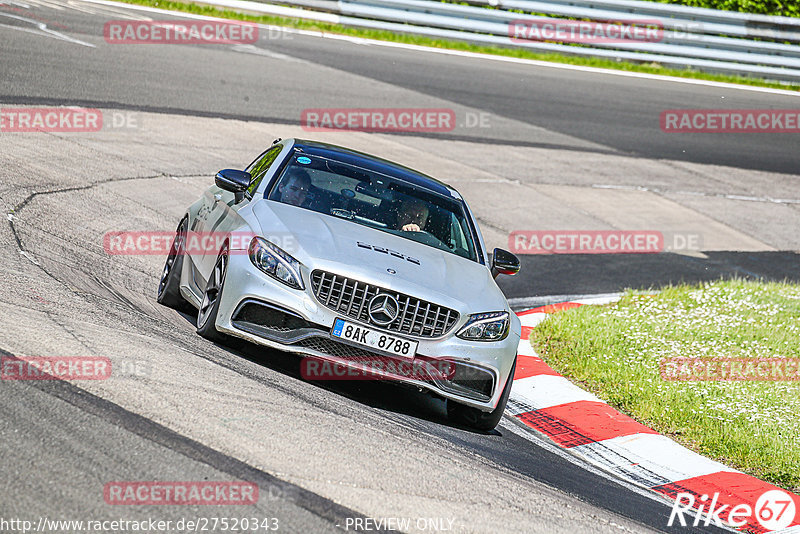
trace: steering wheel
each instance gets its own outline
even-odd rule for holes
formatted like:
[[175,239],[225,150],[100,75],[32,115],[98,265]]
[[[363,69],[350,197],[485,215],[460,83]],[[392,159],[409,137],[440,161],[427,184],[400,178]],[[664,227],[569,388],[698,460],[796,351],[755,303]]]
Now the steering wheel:
[[433,234],[428,231],[424,230],[417,231],[403,231],[403,233],[410,234],[410,238],[414,240],[422,243],[426,243],[435,246],[439,246],[446,247],[446,244],[443,242]]

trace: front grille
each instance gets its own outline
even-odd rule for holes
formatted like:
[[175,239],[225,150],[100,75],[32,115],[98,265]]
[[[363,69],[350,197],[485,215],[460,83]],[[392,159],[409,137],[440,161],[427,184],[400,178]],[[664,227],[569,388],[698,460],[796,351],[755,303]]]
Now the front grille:
[[490,371],[480,367],[453,360],[442,360],[418,355],[413,361],[399,359],[381,355],[327,338],[314,336],[301,339],[292,345],[299,346],[365,366],[369,369],[380,370],[405,378],[433,382],[441,389],[454,394],[483,401],[490,399],[494,388],[494,376]]
[[337,341],[321,337],[311,337],[298,341],[295,345],[309,348],[328,355],[360,363],[367,364],[374,361],[389,358],[377,354],[367,350],[363,350]]
[[[406,295],[328,272],[316,270],[311,273],[312,288],[317,299],[328,308],[347,316],[397,333],[428,338],[433,338],[445,335],[457,322],[460,316],[457,311]],[[397,319],[389,325],[378,325],[369,317],[368,308],[370,300],[378,294],[389,294],[397,300],[399,307]]]
[[382,371],[401,378],[425,381],[433,381],[428,369],[428,364],[423,359],[407,360],[385,356],[351,346],[331,339],[319,337],[307,337],[293,344],[312,349],[324,354],[336,357],[356,364],[360,364],[372,371]]

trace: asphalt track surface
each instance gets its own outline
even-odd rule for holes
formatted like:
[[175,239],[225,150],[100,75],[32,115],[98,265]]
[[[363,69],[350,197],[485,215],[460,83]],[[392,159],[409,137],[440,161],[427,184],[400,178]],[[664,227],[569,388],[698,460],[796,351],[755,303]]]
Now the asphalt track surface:
[[[494,127],[425,136],[343,136],[352,145],[412,153],[420,160],[460,149],[465,162],[478,148],[511,166],[499,175],[515,177],[513,157],[523,151],[545,150],[576,157],[620,156],[644,163],[663,160],[772,173],[770,185],[789,199],[797,192],[797,137],[782,135],[669,137],[657,130],[658,112],[671,107],[721,107],[762,108],[796,108],[797,97],[652,81],[429,54],[294,34],[245,47],[107,45],[102,38],[103,22],[136,12],[79,2],[0,5],[0,12],[35,20],[95,48],[32,32],[30,22],[7,16],[1,29],[0,102],[5,105],[77,105],[140,112],[142,131],[87,138],[41,134],[0,134],[4,164],[0,174],[0,199],[10,220],[0,234],[5,273],[0,347],[5,355],[107,355],[116,363],[134,360],[146,371],[99,383],[2,382],[0,517],[80,519],[155,518],[176,520],[192,516],[278,516],[283,532],[342,530],[347,518],[373,517],[454,518],[456,532],[572,532],[715,531],[705,527],[666,528],[669,506],[621,485],[557,452],[538,436],[506,419],[495,433],[481,434],[448,425],[441,402],[395,386],[367,383],[318,384],[300,380],[298,360],[251,346],[215,346],[195,336],[191,318],[157,306],[153,297],[162,258],[104,256],[98,240],[105,230],[171,227],[218,167],[244,165],[275,135],[295,132],[301,110],[308,107],[443,107],[491,114]],[[797,278],[796,243],[781,234],[781,218],[764,219],[756,209],[738,216],[756,221],[753,251],[724,250],[697,255],[525,257],[531,275],[504,282],[509,297],[608,291],[731,274]],[[246,480],[258,483],[263,496],[254,507],[207,511],[206,507],[114,507],[103,503],[102,488],[106,482],[128,480]],[[488,227],[505,228],[488,192],[485,198],[468,197]],[[729,187],[748,189],[746,172],[732,175]],[[621,185],[653,186],[645,172]],[[537,180],[556,187],[564,178],[551,172]],[[703,189],[699,179],[684,190]],[[569,267],[581,277],[566,277]]]
[[[697,108],[710,109],[795,109],[797,97],[730,90],[545,68],[531,69],[514,64],[414,53],[404,49],[384,48],[318,38],[276,33],[263,35],[257,47],[269,54],[284,54],[293,60],[276,70],[259,68],[259,59],[201,45],[184,48],[147,45],[158,50],[141,50],[142,46],[101,46],[91,52],[80,46],[58,46],[51,40],[11,34],[4,47],[4,72],[0,94],[5,102],[81,102],[146,110],[175,110],[184,113],[296,123],[305,107],[362,107],[400,105],[375,90],[377,81],[427,96],[521,122],[604,146],[608,149],[645,158],[680,160],[794,174],[798,172],[797,137],[783,134],[698,134],[687,136],[663,133],[658,128],[660,112],[666,109]],[[40,23],[57,14],[50,27],[95,44],[113,13],[87,17],[75,11],[41,11]],[[565,143],[532,141],[514,130],[494,128],[491,134],[480,128],[461,134],[478,141],[571,147]],[[22,21],[7,19],[4,23],[25,26]],[[328,69],[311,69],[305,62]],[[345,80],[341,73],[354,75]]]

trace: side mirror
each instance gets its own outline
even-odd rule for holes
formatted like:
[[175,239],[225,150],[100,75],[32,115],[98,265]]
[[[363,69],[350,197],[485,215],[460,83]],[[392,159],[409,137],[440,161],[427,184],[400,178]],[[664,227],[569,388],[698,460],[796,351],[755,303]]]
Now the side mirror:
[[248,187],[252,178],[249,172],[232,169],[223,169],[216,174],[215,179],[215,184],[222,189],[234,193],[236,203],[240,202],[244,197],[244,192]]
[[496,278],[499,274],[510,275],[514,275],[518,273],[520,269],[520,263],[518,258],[513,254],[500,248],[495,248],[492,255],[491,267],[492,275]]

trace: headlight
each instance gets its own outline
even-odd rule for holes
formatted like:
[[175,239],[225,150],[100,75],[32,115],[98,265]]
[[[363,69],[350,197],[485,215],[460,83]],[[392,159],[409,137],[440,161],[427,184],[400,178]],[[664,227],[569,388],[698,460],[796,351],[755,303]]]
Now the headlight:
[[248,251],[250,259],[255,266],[265,273],[279,281],[295,289],[304,289],[299,267],[299,262],[290,255],[272,243],[260,237],[254,237],[251,241]]
[[468,322],[460,329],[456,335],[462,339],[480,341],[498,341],[503,339],[507,336],[509,327],[509,316],[506,311],[476,314],[470,315]]

